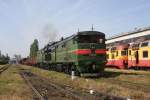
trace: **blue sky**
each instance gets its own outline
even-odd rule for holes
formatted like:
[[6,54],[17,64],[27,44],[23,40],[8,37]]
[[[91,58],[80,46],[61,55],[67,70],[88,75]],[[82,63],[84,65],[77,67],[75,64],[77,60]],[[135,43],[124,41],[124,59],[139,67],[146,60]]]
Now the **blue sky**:
[[90,30],[92,24],[94,24],[95,30],[100,31],[106,33],[107,37],[134,29],[136,27],[143,27],[150,26],[150,1],[148,0],[0,0],[0,49],[3,53],[7,53],[12,56],[14,54],[22,54],[22,56],[27,56],[29,52],[29,47],[32,42],[35,38],[39,39],[40,44],[40,48],[49,41],[57,40],[62,36],[66,37],[71,35],[78,31],[78,27],[82,31],[86,30]]

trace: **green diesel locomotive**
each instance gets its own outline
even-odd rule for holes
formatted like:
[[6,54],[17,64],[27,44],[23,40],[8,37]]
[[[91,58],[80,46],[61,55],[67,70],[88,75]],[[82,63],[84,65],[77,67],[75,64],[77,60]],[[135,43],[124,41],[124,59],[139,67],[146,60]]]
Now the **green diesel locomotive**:
[[105,34],[101,32],[95,31],[82,31],[84,32],[79,32],[76,34],[64,39],[62,37],[61,41],[53,42],[52,42],[48,44],[42,49],[37,52],[37,62],[38,66],[51,70],[54,70],[62,72],[70,73],[74,70],[76,75],[87,76],[96,76],[101,74],[104,70],[104,69],[106,62],[106,51],[105,38]]

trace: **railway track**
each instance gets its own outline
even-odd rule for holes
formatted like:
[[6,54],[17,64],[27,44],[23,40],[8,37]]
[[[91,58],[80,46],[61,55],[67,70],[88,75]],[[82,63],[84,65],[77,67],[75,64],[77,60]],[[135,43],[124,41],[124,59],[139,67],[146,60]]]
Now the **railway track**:
[[34,95],[36,95],[36,97],[34,97],[34,98],[42,100],[48,100],[48,98],[51,98],[51,100],[60,98],[64,99],[79,100],[80,100],[80,97],[77,96],[71,93],[68,93],[68,92],[61,89],[56,85],[51,83],[47,83],[45,80],[41,79],[37,76],[29,72],[24,72],[22,73],[21,74],[21,75],[25,80],[29,87],[34,91]]
[[110,83],[119,85],[123,87],[130,88],[128,89],[138,90],[139,91],[140,90],[144,92],[150,92],[150,85],[149,84],[139,83],[131,82],[122,80],[114,79],[108,79],[110,80],[105,80],[108,81]]
[[89,91],[85,90],[84,91],[84,92],[80,90],[76,91],[76,90],[68,86],[60,84],[61,83],[55,83],[48,79],[44,77],[40,76],[37,75],[30,72],[21,72],[20,74],[24,80],[25,80],[28,85],[33,91],[35,96],[33,97],[37,100],[39,99],[40,100],[61,100],[59,99],[64,100],[127,100],[126,98],[115,96],[110,95],[102,93],[94,92],[94,94],[90,94]]
[[0,68],[0,74],[1,74],[10,67],[10,65],[6,65]]

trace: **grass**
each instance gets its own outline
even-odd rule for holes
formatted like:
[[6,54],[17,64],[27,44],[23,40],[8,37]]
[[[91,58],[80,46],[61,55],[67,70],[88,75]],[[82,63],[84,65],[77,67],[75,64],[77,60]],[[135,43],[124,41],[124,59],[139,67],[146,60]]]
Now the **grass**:
[[[112,95],[123,96],[135,99],[140,100],[144,98],[145,99],[150,100],[150,93],[146,93],[142,91],[135,91],[135,90],[123,87],[119,86],[121,85],[111,83],[109,82],[110,78],[113,79],[124,80],[133,81],[141,83],[145,83],[150,84],[149,78],[150,80],[149,72],[145,72],[127,71],[127,70],[122,72],[122,70],[106,69],[106,73],[110,75],[105,75],[108,77],[101,77],[97,79],[93,79],[77,78],[76,79],[72,81],[70,76],[65,74],[53,71],[49,71],[40,69],[34,67],[26,66],[22,66],[22,67],[31,71],[37,74],[48,78],[54,81],[64,84],[70,85],[75,88],[78,89],[84,88],[89,89],[93,89],[102,92],[112,94]],[[140,76],[141,75],[143,76]]]
[[118,80],[126,81],[142,84],[148,84],[149,86],[150,82],[150,71],[140,71],[130,70],[126,70],[112,69],[108,68],[105,70],[107,74],[110,74],[108,78],[107,76],[108,79],[111,78]]
[[0,69],[1,68],[5,65],[0,65]]
[[24,82],[24,80],[20,77],[19,72],[19,67],[18,69],[16,65],[12,65],[11,67],[0,75],[0,100],[29,100],[31,97],[30,93],[31,93],[30,89],[28,88]]
[[150,84],[150,72],[140,71],[134,71],[111,69],[106,69],[106,76],[95,79],[91,79],[91,78],[88,79],[79,77],[74,80],[71,80],[71,76],[61,73],[53,71],[49,71],[33,67],[29,66],[21,65],[12,65],[10,68],[0,75],[0,100],[29,100],[32,98],[31,91],[25,83],[18,73],[22,70],[28,70],[42,76],[49,78],[49,79],[62,84],[71,85],[73,88],[78,89],[84,88],[89,89],[93,89],[102,92],[112,94],[112,95],[123,96],[139,100],[150,100],[150,93],[146,93],[142,91],[135,91],[135,90],[123,87],[117,84],[114,84],[108,81],[111,79],[124,80],[131,81],[133,82],[134,81],[138,83],[143,83]]
[[146,71],[138,70],[139,71],[135,70],[127,70],[123,69],[123,70],[112,68],[107,68],[104,70],[109,71],[115,72],[119,72],[131,74],[145,75],[150,75],[150,71]]

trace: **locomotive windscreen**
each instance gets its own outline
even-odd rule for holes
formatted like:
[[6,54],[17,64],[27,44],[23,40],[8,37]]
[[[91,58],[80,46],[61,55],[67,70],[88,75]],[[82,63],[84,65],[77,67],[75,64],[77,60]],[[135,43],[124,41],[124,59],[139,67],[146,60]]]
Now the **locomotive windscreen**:
[[104,43],[105,41],[103,37],[99,35],[79,35],[78,38],[78,43]]

